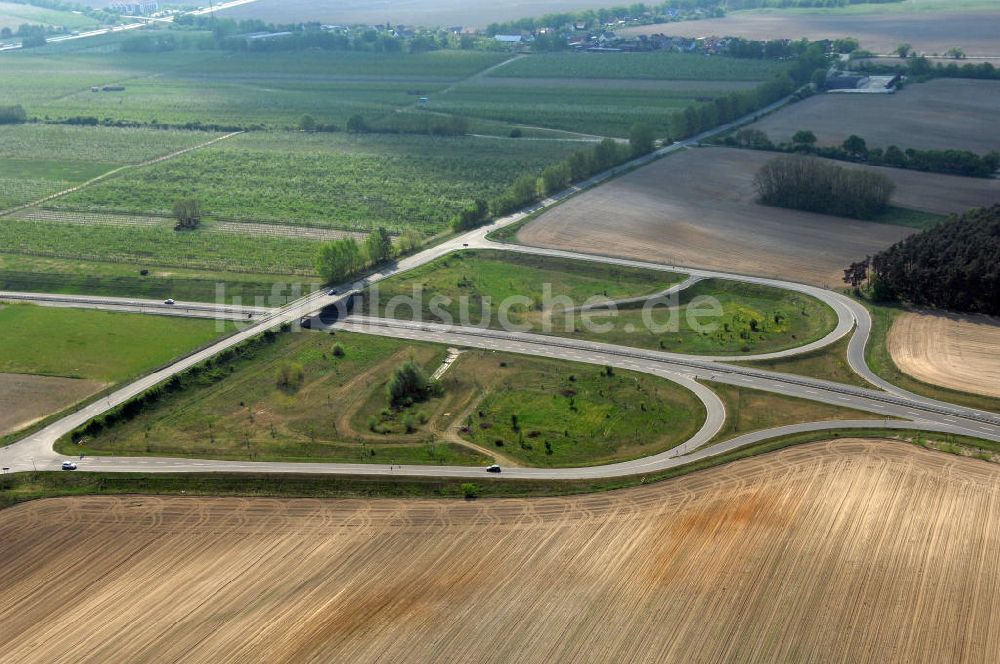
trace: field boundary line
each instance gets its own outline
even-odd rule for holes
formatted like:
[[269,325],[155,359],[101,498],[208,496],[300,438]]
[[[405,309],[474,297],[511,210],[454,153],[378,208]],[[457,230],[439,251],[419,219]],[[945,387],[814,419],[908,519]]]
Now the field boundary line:
[[157,164],[212,145],[246,132],[239,130],[213,139],[205,142],[135,164],[128,164],[118,167],[73,187],[46,196],[37,200],[0,211],[0,217],[5,217],[29,208],[40,207],[46,203],[86,188],[92,185],[110,178],[126,170],[137,169]]

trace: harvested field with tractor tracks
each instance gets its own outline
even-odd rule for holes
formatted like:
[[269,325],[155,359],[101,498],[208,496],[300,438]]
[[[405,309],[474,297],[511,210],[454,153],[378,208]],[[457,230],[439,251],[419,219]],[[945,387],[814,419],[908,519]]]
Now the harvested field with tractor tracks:
[[993,464],[886,441],[843,440],[804,445],[638,489],[566,498],[485,500],[292,500],[189,497],[76,497],[32,502],[0,512],[0,556],[6,563],[0,594],[0,662],[303,662],[553,662],[991,661],[1000,649],[1000,470]]

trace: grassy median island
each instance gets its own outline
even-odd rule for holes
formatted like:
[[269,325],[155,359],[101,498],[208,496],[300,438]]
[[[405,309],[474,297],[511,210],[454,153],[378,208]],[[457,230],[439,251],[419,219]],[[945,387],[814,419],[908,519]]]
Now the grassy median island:
[[[630,372],[608,371],[603,367],[484,351],[457,351],[438,345],[342,332],[330,334],[282,332],[267,333],[172,380],[146,397],[101,416],[56,444],[66,454],[165,456],[266,461],[307,461],[453,465],[485,465],[492,462],[545,466],[588,465],[638,457],[668,449],[692,436],[704,420],[704,407],[692,393],[666,380]],[[417,376],[417,389],[392,390],[405,370]],[[438,380],[431,377],[449,355],[458,357]]]
[[709,444],[726,441],[742,434],[795,424],[825,421],[850,420],[877,420],[885,418],[877,414],[784,395],[713,382],[705,381],[706,385],[716,392],[726,406],[726,419],[722,428]]
[[[822,338],[836,326],[836,313],[819,300],[793,291],[719,279],[706,279],[687,288],[645,314],[642,304],[623,305],[615,311],[566,312],[555,299],[549,316],[544,309],[543,284],[550,284],[553,297],[568,296],[575,307],[592,297],[616,299],[656,294],[684,279],[680,274],[501,251],[465,251],[443,258],[379,284],[377,302],[369,290],[366,311],[376,315],[404,318],[414,316],[422,321],[463,323],[462,310],[467,312],[464,323],[503,328],[499,314],[505,310],[510,323],[530,327],[529,331],[627,346],[705,355],[757,354],[794,348]],[[417,311],[402,298],[414,297],[415,289],[420,293]],[[502,310],[505,300],[518,295],[521,300]],[[449,300],[435,302],[438,295]],[[394,297],[402,303],[393,307]],[[654,326],[645,324],[648,316]]]
[[[512,322],[525,322],[528,312],[542,307],[546,283],[553,297],[568,297],[574,305],[581,305],[590,297],[617,298],[650,295],[662,291],[683,280],[684,276],[677,273],[617,266],[594,262],[557,258],[497,250],[467,250],[454,253],[380,283],[367,292],[366,308],[378,307],[378,314],[383,315],[392,299],[413,297],[415,292],[422,294],[417,312],[410,306],[395,307],[395,317],[417,315],[421,320],[432,321],[444,320],[435,311],[431,300],[436,296],[450,298],[451,302],[442,302],[437,307],[439,311],[447,312],[456,323],[461,319],[461,300],[465,298],[471,322],[477,324],[491,313],[495,323],[501,304],[510,297],[527,298],[528,304],[515,303],[510,312]],[[378,301],[373,299],[377,291]]]
[[670,381],[646,374],[591,365],[486,351],[470,351],[463,354],[453,370],[455,380],[472,387],[472,398],[458,417],[462,437],[524,465],[547,467],[568,467],[604,464],[656,454],[686,441],[701,427],[706,415],[704,405],[692,392]]
[[[405,409],[392,409],[385,396],[385,385],[395,368],[411,360],[429,374],[442,362],[446,350],[440,346],[343,333],[334,336],[312,332],[284,332],[267,333],[232,352],[223,354],[168,383],[157,396],[126,414],[101,418],[69,440],[60,441],[59,448],[69,453],[116,455],[169,456],[266,461],[308,461],[470,465],[487,463],[490,459],[466,447],[442,441],[426,426],[430,416],[440,404],[440,399],[429,399]],[[384,435],[353,424],[357,410],[368,408],[379,418],[379,426],[399,435]]]

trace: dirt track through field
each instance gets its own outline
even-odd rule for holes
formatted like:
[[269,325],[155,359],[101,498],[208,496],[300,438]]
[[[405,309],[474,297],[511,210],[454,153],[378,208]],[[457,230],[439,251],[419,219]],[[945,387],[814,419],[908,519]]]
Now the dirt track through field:
[[895,443],[840,441],[793,448],[641,489],[562,499],[483,501],[336,501],[157,497],[73,498],[31,503],[0,512],[0,557],[5,563],[0,590],[0,662],[15,662],[467,662],[825,662],[988,662],[1000,651],[1000,469],[990,464]]
[[967,392],[1000,397],[1000,319],[985,316],[967,315],[951,315],[938,312],[903,313],[894,322],[889,334],[888,345],[893,360],[901,370],[925,382]]
[[[755,204],[754,175],[775,153],[723,148],[700,148],[673,155],[578,196],[545,213],[518,233],[519,241],[533,245],[792,280],[830,287],[840,286],[845,265],[884,248],[914,232],[912,228],[852,220]],[[964,211],[1000,200],[1000,181],[940,175],[894,169],[876,169],[888,174],[897,184],[894,204],[939,213]]]

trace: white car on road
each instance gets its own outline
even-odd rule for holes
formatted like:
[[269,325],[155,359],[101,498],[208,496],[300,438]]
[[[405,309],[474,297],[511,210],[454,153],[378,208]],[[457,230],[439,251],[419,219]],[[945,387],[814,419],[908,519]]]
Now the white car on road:
[[71,461],[64,461],[61,466],[61,469],[65,471],[70,471],[77,470],[78,467],[77,464]]

